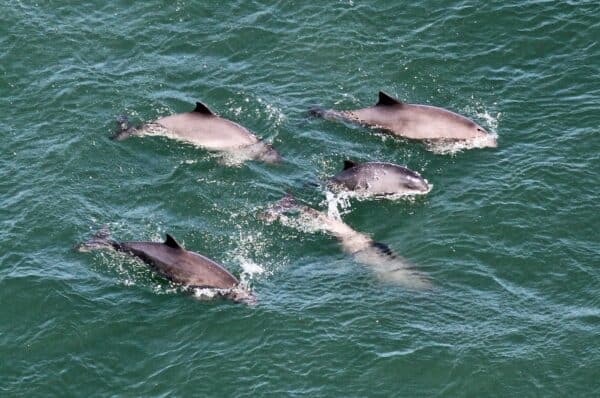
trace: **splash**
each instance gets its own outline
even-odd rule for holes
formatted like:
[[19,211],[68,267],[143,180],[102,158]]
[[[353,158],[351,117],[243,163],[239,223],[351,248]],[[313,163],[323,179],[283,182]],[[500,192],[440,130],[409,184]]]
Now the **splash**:
[[318,232],[323,229],[311,219],[302,213],[296,216],[290,216],[286,214],[281,214],[276,216],[281,224],[287,227],[292,228],[304,233],[314,233]]
[[242,269],[242,275],[250,278],[250,279],[256,275],[260,275],[264,273],[265,269],[260,265],[249,259],[242,257],[238,257],[238,260]]
[[[256,99],[260,104],[264,106],[264,110],[266,113],[268,120],[273,122],[275,127],[280,127],[284,123],[286,119],[285,115],[281,109],[266,101],[260,98]],[[259,110],[256,110],[257,116],[259,116],[260,112]]]
[[341,221],[342,214],[347,214],[350,210],[351,205],[350,200],[351,196],[351,192],[345,191],[337,193],[332,192],[328,190],[324,192],[326,197],[327,213],[328,217],[334,219]]
[[226,289],[204,288],[192,288],[191,291],[194,298],[201,300],[210,300],[227,294],[230,289]]
[[218,298],[225,298],[234,300],[236,302],[242,303],[253,306],[257,304],[257,299],[249,288],[241,282],[239,285],[233,288],[229,289],[205,288],[192,288],[191,291],[193,297],[198,300],[205,301],[209,301]]
[[257,263],[253,258],[260,256],[266,251],[266,241],[260,232],[246,233],[242,226],[238,224],[238,235],[236,240],[237,244],[236,247],[229,257],[230,262],[237,263],[239,264],[242,270],[240,277],[240,279],[248,281],[248,282],[255,277],[266,273],[265,268]]
[[216,155],[217,161],[220,165],[228,167],[240,167],[247,161],[253,158],[242,150],[239,151],[231,152],[223,152]]
[[467,140],[435,140],[425,141],[426,148],[436,154],[440,154],[444,155],[448,154],[453,155],[464,150],[479,148],[494,147],[496,146],[498,135],[494,133],[491,133],[486,135]]
[[[244,99],[245,104],[249,104],[255,100],[260,106],[252,110],[247,107],[241,106],[234,106],[234,101],[232,100],[228,101],[229,111],[235,115],[239,116],[245,113],[253,112],[257,118],[262,118],[265,116],[275,127],[279,127],[286,121],[286,117],[282,109],[259,97],[254,98],[247,95]],[[237,92],[238,96],[243,96],[247,94],[242,92]]]
[[491,115],[487,110],[482,110],[484,111],[476,111],[475,113],[477,117],[484,120],[485,122],[484,124],[487,128],[489,130],[495,134],[495,131],[496,133],[499,122],[499,121],[502,115],[501,113],[497,113],[496,116]]
[[351,200],[363,201],[368,200],[388,200],[395,201],[399,200],[414,201],[417,196],[425,195],[431,191],[434,186],[426,180],[428,187],[428,191],[407,191],[399,193],[382,195],[374,195],[367,192],[353,191],[343,191],[335,192],[328,190],[325,191],[325,196],[326,198],[322,204],[327,206],[327,211],[328,217],[341,221],[341,216],[348,214],[351,210]]
[[[499,112],[494,116],[487,110],[485,105],[479,101],[475,100],[472,96],[473,105],[466,106],[462,111],[466,114],[474,114],[478,119],[483,120],[482,126],[492,133],[496,133],[502,114]],[[495,106],[498,104],[494,102],[493,105]]]

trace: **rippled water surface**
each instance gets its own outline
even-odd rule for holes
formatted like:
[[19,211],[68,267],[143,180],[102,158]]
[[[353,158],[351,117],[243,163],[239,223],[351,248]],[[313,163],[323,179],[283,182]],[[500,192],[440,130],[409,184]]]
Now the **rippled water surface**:
[[[424,1],[202,2],[198,1],[74,2],[41,0],[0,2],[0,396],[383,396],[600,396],[600,253],[598,191],[600,184],[600,4],[596,1]],[[349,225],[385,243],[431,277],[433,290],[413,291],[380,282],[369,270],[344,253],[333,237],[262,222],[256,215],[289,190],[312,207],[326,210],[325,192],[314,184],[339,171],[346,159],[404,163],[434,184],[430,194],[410,200],[351,201],[341,215]],[[308,118],[306,110],[315,104],[349,110],[373,105],[380,89],[408,102],[442,106],[468,116],[498,136],[498,148],[475,149],[451,155],[433,153],[419,143],[398,140],[364,128]],[[260,301],[253,307],[222,301],[198,301],[162,280],[139,262],[112,253],[78,253],[71,249],[105,223],[119,239],[161,240],[168,231],[188,248],[212,257],[249,281]],[[256,132],[281,151],[286,161],[279,166],[253,162],[229,168],[216,154],[157,136],[111,142],[116,116],[127,113],[135,123],[190,110],[197,99]]]

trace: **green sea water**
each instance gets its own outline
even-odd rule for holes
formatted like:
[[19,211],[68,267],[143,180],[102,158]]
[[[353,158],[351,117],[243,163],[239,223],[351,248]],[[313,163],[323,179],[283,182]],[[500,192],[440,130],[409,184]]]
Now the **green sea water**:
[[[600,4],[596,1],[347,1],[115,2],[21,1],[0,1],[0,384],[0,397],[64,396],[359,397],[600,396],[600,350]],[[346,159],[404,163],[434,184],[429,195],[412,200],[352,202],[342,217],[349,225],[385,243],[430,276],[435,288],[421,293],[383,283],[343,251],[332,237],[262,222],[256,215],[289,190],[314,208],[325,209],[324,192],[311,184],[337,173]],[[442,106],[468,116],[498,135],[498,148],[474,149],[450,155],[433,153],[420,144],[384,137],[368,129],[308,118],[306,110],[315,104],[345,110],[373,105],[380,89],[408,102]],[[199,301],[163,281],[141,263],[112,253],[78,253],[72,249],[104,224],[121,240],[160,240],[170,232],[190,249],[210,256],[249,281],[259,300],[254,307],[223,301]],[[216,154],[157,136],[111,142],[117,115],[128,114],[135,123],[190,110],[198,99],[274,144],[286,160],[279,166],[253,162],[234,167],[225,166]]]

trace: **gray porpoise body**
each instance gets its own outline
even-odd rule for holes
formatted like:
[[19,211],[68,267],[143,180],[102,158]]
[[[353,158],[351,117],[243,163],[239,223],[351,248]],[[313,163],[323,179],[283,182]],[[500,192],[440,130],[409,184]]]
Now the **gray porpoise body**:
[[79,251],[89,251],[99,249],[113,249],[140,259],[154,271],[172,282],[188,287],[199,288],[224,289],[223,296],[238,301],[251,301],[253,295],[249,292],[239,288],[241,282],[221,265],[214,261],[200,254],[185,249],[168,233],[165,242],[146,242],[142,241],[118,242],[112,239],[106,231],[101,231],[89,241],[79,246]]
[[217,115],[204,104],[197,102],[196,107],[192,112],[188,112],[166,116],[138,127],[132,127],[125,121],[120,123],[120,130],[113,138],[117,140],[122,140],[131,136],[160,135],[179,140],[210,150],[238,153],[242,153],[249,159],[261,160],[270,163],[278,163],[282,160],[278,152],[270,145],[260,140],[256,135],[246,128],[232,121]]
[[391,163],[381,162],[376,162],[356,163],[349,160],[344,161],[344,170],[329,180],[328,184],[333,190],[340,191],[352,191],[367,195],[374,195],[423,194],[429,192],[430,186],[427,181],[420,174],[405,167]]
[[441,140],[458,141],[473,140],[479,138],[488,138],[482,146],[497,147],[496,139],[483,128],[473,121],[463,116],[445,109],[434,106],[404,103],[383,92],[379,92],[379,100],[377,104],[371,107],[361,109],[344,111],[312,109],[311,114],[329,119],[340,119],[368,126],[382,129],[400,137],[417,140],[432,141]]
[[275,203],[258,217],[265,221],[272,222],[279,219],[282,223],[286,224],[290,215],[297,214],[300,225],[293,222],[287,225],[305,228],[315,231],[322,231],[336,238],[340,243],[344,251],[352,255],[359,262],[370,267],[381,280],[413,289],[430,289],[432,286],[427,275],[420,272],[407,260],[393,252],[386,244],[375,241],[368,235],[354,230],[340,219],[330,217],[325,213],[299,203],[290,193]]

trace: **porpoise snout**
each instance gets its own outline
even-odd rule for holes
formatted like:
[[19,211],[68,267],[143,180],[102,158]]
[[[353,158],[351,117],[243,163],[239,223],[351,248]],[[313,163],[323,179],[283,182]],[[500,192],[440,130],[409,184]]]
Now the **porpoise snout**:
[[116,141],[120,141],[124,140],[128,138],[132,135],[130,131],[126,130],[128,131],[124,131],[118,132],[110,137],[110,139]]
[[268,145],[267,151],[262,155],[261,159],[267,163],[274,164],[278,164],[282,163],[283,159],[283,158],[278,151],[273,148],[272,146]]
[[126,115],[122,115],[116,118],[117,126],[117,130],[114,135],[109,138],[112,140],[121,141],[129,137],[134,134],[135,128],[131,125],[127,116]]
[[430,189],[430,185],[425,181],[420,181],[418,185],[417,183],[417,190],[421,192],[428,192]]
[[472,125],[476,131],[475,138],[476,146],[481,147],[489,147],[493,148],[497,147],[497,135],[489,132],[487,130],[475,123],[472,124]]
[[427,181],[428,180],[417,178],[409,178],[406,182],[405,184],[408,189],[424,193],[429,191],[430,190],[430,186]]

